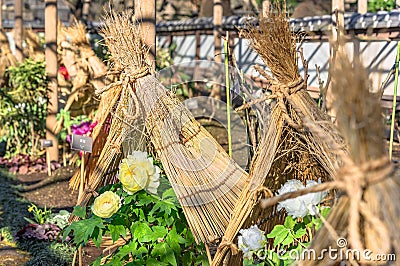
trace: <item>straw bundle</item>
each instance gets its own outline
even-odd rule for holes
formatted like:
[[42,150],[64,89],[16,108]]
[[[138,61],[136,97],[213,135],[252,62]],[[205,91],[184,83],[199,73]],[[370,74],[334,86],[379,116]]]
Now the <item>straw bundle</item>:
[[26,47],[24,49],[24,54],[29,58],[30,58],[35,61],[43,61],[45,58],[44,50],[42,45],[36,33],[31,30],[33,29],[24,29],[23,35],[26,43]]
[[105,86],[107,82],[103,80],[107,73],[108,69],[101,60],[97,57],[92,49],[89,41],[86,35],[86,27],[80,22],[78,22],[74,25],[65,29],[65,33],[70,39],[75,53],[77,58],[75,62],[78,67],[78,71],[76,76],[77,80],[74,84],[74,88],[78,88],[85,85],[89,81],[93,85],[95,89],[100,89]]
[[[313,240],[310,248],[315,250],[316,255],[323,249],[343,247],[338,252],[343,254],[349,249],[364,254],[366,249],[371,250],[370,257],[374,259],[376,254],[395,254],[397,258],[400,253],[400,207],[398,203],[400,199],[400,174],[398,169],[393,170],[384,148],[384,129],[381,114],[380,99],[369,91],[367,72],[356,58],[353,65],[344,54],[340,53],[335,64],[332,77],[333,86],[336,99],[337,118],[338,126],[349,146],[349,154],[340,154],[345,165],[337,171],[337,181],[330,185],[344,192],[337,205],[333,207],[324,226],[317,234]],[[391,264],[395,261],[368,261],[363,256],[357,257],[355,252],[347,252],[348,258],[341,256],[353,265],[364,264]],[[302,265],[335,265],[341,258],[339,256],[336,261],[326,256],[322,260],[303,261]],[[334,145],[331,149],[338,149]],[[339,238],[346,238],[340,242]]]
[[[252,162],[249,177],[249,184],[242,192],[222,241],[217,250],[212,265],[240,265],[241,256],[232,256],[238,253],[234,240],[240,228],[246,228],[255,223],[264,230],[269,231],[278,223],[282,223],[285,215],[282,211],[277,213],[275,204],[270,204],[265,210],[259,203],[259,199],[263,197],[271,197],[287,180],[296,179],[303,181],[308,180],[320,180],[324,182],[333,179],[339,162],[335,153],[331,151],[325,141],[325,136],[315,134],[303,126],[305,122],[313,124],[322,132],[344,150],[343,142],[327,115],[321,112],[306,90],[307,85],[307,71],[305,71],[304,80],[300,77],[297,64],[296,37],[290,30],[288,19],[278,7],[277,12],[271,13],[259,20],[259,27],[249,24],[246,30],[242,32],[272,72],[273,76],[269,75],[257,66],[258,71],[269,81],[272,94],[264,99],[275,99],[270,121],[268,128],[259,145],[257,153]],[[252,103],[243,107],[249,107]]]
[[[111,143],[119,148],[126,134],[137,129],[137,123],[144,119],[146,131],[154,147],[157,158],[162,162],[165,171],[177,195],[196,240],[208,243],[212,242],[223,234],[228,223],[230,215],[233,209],[248,175],[227,155],[223,149],[212,137],[193,117],[180,101],[171,93],[165,89],[154,76],[149,76],[148,64],[145,58],[148,49],[142,43],[143,34],[138,26],[132,25],[128,14],[118,15],[113,13],[106,19],[103,31],[106,42],[117,65],[123,68],[120,81],[103,89],[103,93],[115,90],[122,87],[122,95],[114,112],[113,123],[105,146],[95,169],[90,177],[88,186],[96,190],[102,177],[101,171],[107,171],[110,167],[110,162],[104,159],[112,161],[114,155],[110,149]],[[125,94],[129,98],[131,109],[118,114]],[[118,132],[114,132],[114,123],[119,125]],[[132,122],[127,122],[130,117]]]
[[10,66],[16,66],[17,64],[16,58],[15,58],[10,49],[9,42],[6,34],[4,30],[0,28],[0,83],[4,83],[4,74],[6,69]]

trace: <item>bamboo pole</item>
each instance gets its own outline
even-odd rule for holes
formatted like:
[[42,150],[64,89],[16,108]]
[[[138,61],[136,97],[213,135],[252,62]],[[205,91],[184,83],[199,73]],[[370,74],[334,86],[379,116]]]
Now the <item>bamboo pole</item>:
[[[223,8],[222,1],[220,0],[214,0],[213,5],[213,19],[214,29],[213,33],[214,37],[214,61],[218,63],[222,63],[222,43],[221,39],[222,33],[222,28]],[[221,99],[221,86],[218,84],[214,84],[212,88],[211,95],[211,97],[213,97],[217,99]]]
[[90,5],[91,1],[89,0],[85,0],[83,1],[82,14],[82,20],[85,25],[87,25],[89,17],[90,9]]
[[58,161],[58,142],[53,130],[52,130],[54,126],[57,122],[56,115],[58,111],[58,91],[57,74],[58,70],[57,53],[57,0],[45,0],[45,41],[46,45],[45,52],[46,67],[46,71],[49,81],[49,102],[48,111],[46,119],[46,139],[53,140],[53,146],[49,148],[50,159],[53,160]]
[[263,17],[266,17],[269,12],[270,4],[270,0],[263,0],[262,5],[262,13],[261,13]]
[[3,28],[3,22],[2,24],[3,18],[3,7],[2,9],[3,5],[3,0],[0,0],[0,28]]
[[15,52],[16,58],[18,62],[22,62],[24,60],[23,51],[23,47],[22,43],[23,39],[23,27],[22,6],[22,0],[16,0],[15,3],[14,18],[15,22],[14,27],[14,34],[15,48]]
[[363,14],[367,13],[368,1],[369,0],[358,0],[358,13]]
[[[344,13],[345,9],[344,0],[332,0],[332,12],[333,10],[332,17],[332,33],[330,41],[330,68],[334,63],[335,54],[337,49],[342,49],[338,46],[338,42],[340,31],[344,26]],[[334,102],[335,102],[332,90],[334,88],[330,85],[326,92],[326,106],[328,114],[335,120],[336,115],[335,111],[333,107]]]

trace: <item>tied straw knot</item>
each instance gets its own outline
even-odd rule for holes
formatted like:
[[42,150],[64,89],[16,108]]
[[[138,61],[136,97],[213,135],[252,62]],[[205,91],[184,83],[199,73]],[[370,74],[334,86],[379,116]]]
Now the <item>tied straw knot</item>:
[[91,187],[89,186],[84,190],[86,194],[91,194],[95,197],[97,197],[99,194]]
[[[348,219],[348,238],[351,248],[363,251],[364,249],[360,228],[361,216],[363,217],[365,222],[371,226],[372,230],[376,230],[376,235],[380,235],[382,239],[390,239],[388,230],[386,226],[370,209],[367,203],[364,199],[364,192],[367,187],[387,179],[394,168],[387,157],[381,157],[364,163],[357,166],[352,160],[345,161],[345,165],[338,173],[338,180],[333,183],[337,183],[336,187],[343,190],[347,195],[349,199],[349,209],[350,211]],[[390,243],[382,243],[380,253],[386,253],[390,251]]]
[[99,95],[111,89],[112,88],[119,86],[125,86],[131,83],[135,82],[139,79],[146,76],[146,75],[150,74],[150,72],[149,67],[146,66],[136,71],[132,70],[124,71],[120,73],[120,80],[112,83],[102,88],[95,91],[96,94]]
[[224,249],[225,247],[229,248],[232,254],[233,255],[237,255],[238,253],[238,249],[237,245],[233,243],[234,242],[228,240],[224,237],[222,240],[222,241],[218,247],[218,250]]

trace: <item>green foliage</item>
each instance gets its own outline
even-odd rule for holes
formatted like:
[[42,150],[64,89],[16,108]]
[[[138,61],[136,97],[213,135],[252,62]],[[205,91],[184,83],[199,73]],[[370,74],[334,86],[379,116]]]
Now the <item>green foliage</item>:
[[387,11],[389,11],[396,8],[396,0],[369,0],[368,3],[368,12]]
[[32,203],[28,209],[28,212],[32,213],[34,217],[34,221],[28,218],[24,217],[24,219],[30,223],[35,224],[42,224],[46,223],[51,216],[52,215],[52,211],[50,207],[49,211],[45,206],[44,209],[42,209],[38,208],[35,204]]
[[[123,191],[120,184],[111,185],[100,189],[100,193],[110,190],[118,194],[123,200],[120,209],[110,218],[103,219],[93,214],[89,214],[88,218],[73,223],[63,231],[64,239],[73,231],[73,240],[76,245],[83,245],[92,239],[96,246],[101,246],[102,236],[109,235],[114,242],[121,237],[127,240],[126,244],[118,248],[112,255],[108,257],[105,265],[124,265],[132,255],[134,261],[127,265],[208,265],[207,259],[201,247],[197,245],[189,229],[181,208],[171,187],[165,189],[165,176],[161,181],[159,190],[164,192],[160,196],[149,194],[143,190],[131,195]],[[76,207],[73,213],[81,218],[86,217],[86,210],[81,207]],[[97,259],[94,265],[99,265],[101,258]]]
[[177,45],[176,43],[172,43],[170,47],[169,48],[165,48],[157,47],[156,60],[156,69],[157,71],[162,69],[165,68],[170,67],[174,63],[173,59],[173,55],[176,49]]
[[[290,216],[287,216],[283,225],[276,225],[273,229],[267,236],[268,238],[274,240],[271,249],[265,248],[258,251],[255,259],[245,259],[243,265],[249,266],[252,265],[272,266],[279,265],[286,266],[293,265],[295,258],[291,257],[294,254],[301,254],[302,250],[310,245],[313,234],[324,224],[320,217],[308,215],[307,217],[295,219]],[[330,211],[330,207],[319,207],[320,215],[324,218],[326,218]]]
[[6,72],[9,82],[5,87],[0,89],[0,134],[7,143],[7,158],[20,153],[24,154],[35,155],[36,147],[39,138],[45,136],[45,123],[47,108],[47,82],[45,70],[45,64],[42,60],[37,62],[27,59],[16,67],[9,67]]
[[68,220],[70,216],[70,213],[66,210],[61,210],[57,213],[53,213],[46,219],[45,223],[48,223],[57,225],[60,229],[63,229],[70,224]]

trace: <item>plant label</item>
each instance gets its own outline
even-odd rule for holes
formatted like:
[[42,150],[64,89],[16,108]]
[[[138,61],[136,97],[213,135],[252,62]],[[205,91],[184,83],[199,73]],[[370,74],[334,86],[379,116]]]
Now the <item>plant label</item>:
[[90,137],[73,134],[72,135],[72,140],[71,149],[78,150],[86,152],[92,153],[92,138]]
[[45,148],[52,147],[53,147],[53,141],[51,140],[42,139],[40,140],[41,146],[41,147],[45,149]]

